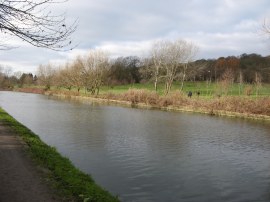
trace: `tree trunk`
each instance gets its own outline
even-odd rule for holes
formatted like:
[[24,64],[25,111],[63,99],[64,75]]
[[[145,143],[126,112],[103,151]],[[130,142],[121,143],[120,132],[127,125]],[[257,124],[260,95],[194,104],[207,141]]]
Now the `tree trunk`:
[[180,91],[182,91],[183,90],[184,82],[186,74],[187,64],[185,64],[184,68],[183,75],[181,83]]
[[158,79],[156,75],[155,79],[154,86],[156,93],[157,91],[157,87]]

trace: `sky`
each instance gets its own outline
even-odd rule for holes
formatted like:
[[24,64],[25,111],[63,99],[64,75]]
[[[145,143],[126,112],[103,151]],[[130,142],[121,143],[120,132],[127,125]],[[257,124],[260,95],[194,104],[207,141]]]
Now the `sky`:
[[270,54],[270,35],[268,36],[262,32],[262,25],[266,19],[270,21],[270,0],[264,0],[158,0],[70,0],[61,4],[57,4],[50,8],[56,14],[65,12],[68,22],[72,22],[78,18],[78,28],[72,36],[73,42],[78,46],[71,51],[60,52],[47,49],[34,47],[15,38],[8,39],[7,43],[18,46],[18,48],[6,51],[0,51],[0,65],[11,68],[13,72],[21,71],[26,73],[30,72],[35,74],[39,65],[48,63],[59,64],[71,61],[78,55],[84,55],[90,50],[97,49],[101,49],[109,53],[112,58],[123,56],[136,56],[143,57],[148,56],[152,43],[158,40],[172,40],[181,39],[192,42],[198,46],[199,51],[195,59],[210,59],[231,56],[238,56],[244,53],[256,53],[265,56]]

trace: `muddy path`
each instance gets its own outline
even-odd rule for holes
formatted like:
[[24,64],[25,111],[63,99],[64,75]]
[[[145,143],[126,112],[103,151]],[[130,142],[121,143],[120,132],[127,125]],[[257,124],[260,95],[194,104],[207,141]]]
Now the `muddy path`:
[[24,143],[9,127],[0,122],[0,202],[11,202],[9,201],[17,202],[39,202],[44,201],[48,202],[53,201],[62,201],[56,195],[56,194],[52,187],[48,185],[44,173],[34,163],[26,152]]

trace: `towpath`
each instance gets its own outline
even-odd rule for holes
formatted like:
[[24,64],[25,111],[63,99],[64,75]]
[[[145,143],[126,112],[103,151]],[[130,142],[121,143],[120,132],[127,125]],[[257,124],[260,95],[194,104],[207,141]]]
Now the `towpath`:
[[56,196],[53,189],[49,187],[43,172],[31,161],[31,159],[25,150],[25,147],[22,140],[7,126],[0,122],[0,202],[49,202],[60,201]]

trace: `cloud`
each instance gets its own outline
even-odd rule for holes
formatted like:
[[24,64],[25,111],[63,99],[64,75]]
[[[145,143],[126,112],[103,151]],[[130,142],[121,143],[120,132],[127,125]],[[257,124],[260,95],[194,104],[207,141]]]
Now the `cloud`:
[[200,47],[199,57],[204,58],[216,58],[224,56],[231,56],[233,55],[238,56],[244,53],[258,53],[264,55],[268,55],[269,49],[266,44],[261,38],[258,34],[251,32],[234,32],[232,33],[200,33],[193,37],[194,40],[196,40]]
[[120,0],[82,0],[78,1],[70,0],[65,3],[53,7],[53,11],[57,13],[67,12],[67,21],[72,23],[75,19],[79,19],[78,28],[73,37],[74,43],[78,43],[78,47],[74,50],[69,52],[56,52],[49,50],[36,48],[21,42],[20,40],[15,40],[9,41],[13,44],[19,44],[21,48],[6,52],[5,51],[0,54],[0,63],[12,65],[16,69],[28,71],[33,70],[40,64],[51,62],[52,63],[59,63],[71,60],[79,54],[84,54],[91,49],[100,48],[110,52],[112,57],[133,55],[142,56],[147,55],[152,42],[158,39],[176,39],[180,38],[192,41],[200,47],[200,51],[198,57],[209,58],[255,52],[259,54],[266,55],[270,52],[269,48],[270,44],[263,35],[259,34],[260,27],[266,17],[270,17],[270,4],[269,0],[262,0],[258,1],[250,0],[225,0],[221,1],[211,0],[191,0],[187,1],[181,0],[169,0],[165,1],[143,0],[132,1]]
[[147,55],[151,45],[153,41],[127,41],[125,42],[105,42],[101,44],[102,45],[96,47],[97,49],[108,50],[110,56],[114,58],[124,56],[136,56],[143,57]]

